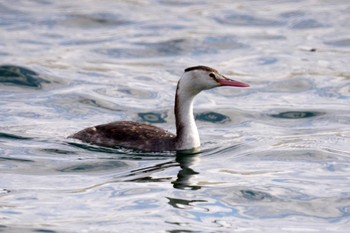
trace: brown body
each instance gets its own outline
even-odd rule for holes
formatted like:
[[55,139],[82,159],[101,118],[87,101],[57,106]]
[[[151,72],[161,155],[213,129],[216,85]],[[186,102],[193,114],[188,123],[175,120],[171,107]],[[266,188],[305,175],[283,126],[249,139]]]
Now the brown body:
[[101,146],[112,147],[120,146],[121,147],[137,149],[145,151],[176,151],[175,144],[176,135],[173,134],[161,128],[149,124],[127,121],[118,121],[86,128],[68,137],[73,138]]

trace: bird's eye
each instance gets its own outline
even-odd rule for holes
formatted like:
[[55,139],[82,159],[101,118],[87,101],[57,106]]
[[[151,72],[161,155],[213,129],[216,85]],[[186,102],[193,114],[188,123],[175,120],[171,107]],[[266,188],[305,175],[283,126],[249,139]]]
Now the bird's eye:
[[210,77],[215,79],[216,77],[214,73],[210,73],[209,75]]

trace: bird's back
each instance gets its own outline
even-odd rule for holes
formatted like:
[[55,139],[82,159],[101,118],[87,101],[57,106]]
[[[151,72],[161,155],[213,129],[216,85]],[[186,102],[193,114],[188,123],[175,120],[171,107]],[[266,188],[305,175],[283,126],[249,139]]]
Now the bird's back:
[[95,126],[84,129],[68,137],[72,138],[79,139],[85,142],[102,146],[111,147],[116,147],[120,146],[128,148],[132,148],[147,151],[170,151],[175,150],[175,141],[176,135],[173,134],[161,128],[157,127],[153,125],[140,123],[136,122],[126,121],[119,121],[106,124],[100,125]]

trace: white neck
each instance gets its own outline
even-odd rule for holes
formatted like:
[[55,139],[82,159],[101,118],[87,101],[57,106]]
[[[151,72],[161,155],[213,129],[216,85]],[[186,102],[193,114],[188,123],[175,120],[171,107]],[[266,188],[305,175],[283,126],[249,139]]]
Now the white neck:
[[177,131],[176,144],[176,150],[188,150],[200,147],[200,140],[199,135],[193,114],[193,101],[196,94],[198,93],[190,91],[186,88],[180,87],[182,85],[178,84],[175,101],[175,107],[176,127]]

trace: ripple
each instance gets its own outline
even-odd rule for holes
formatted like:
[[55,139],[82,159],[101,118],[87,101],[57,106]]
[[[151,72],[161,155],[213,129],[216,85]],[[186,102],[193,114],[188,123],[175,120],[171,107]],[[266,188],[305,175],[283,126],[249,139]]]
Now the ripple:
[[90,163],[88,163],[84,162],[80,164],[67,167],[60,169],[58,169],[58,171],[63,172],[69,172],[67,173],[78,172],[80,173],[85,172],[89,173],[94,172],[104,172],[110,170],[120,170],[120,168],[127,168],[128,164],[124,162],[116,160],[117,161],[110,160],[108,161],[102,162],[98,162],[94,161]]
[[117,111],[119,110],[113,107],[114,104],[104,100],[98,99],[93,99],[80,97],[77,101],[79,103],[90,106],[96,108],[106,109],[107,110]]
[[204,200],[188,200],[184,199],[174,198],[167,197],[168,200],[170,201],[167,203],[175,208],[182,209],[193,209],[193,210],[197,209],[194,204],[199,203],[205,203],[208,201]]
[[195,119],[197,120],[209,122],[214,123],[224,123],[230,121],[230,119],[229,117],[219,113],[213,112],[202,112],[204,113],[195,114]]
[[299,10],[296,10],[292,11],[287,11],[280,14],[281,17],[286,18],[290,18],[301,17],[305,15],[305,12]]
[[94,52],[99,53],[115,58],[124,58],[128,59],[133,58],[144,58],[157,56],[154,50],[143,48],[111,48],[109,49],[99,49]]
[[350,38],[345,38],[343,39],[331,40],[323,42],[325,43],[325,44],[334,46],[339,47],[350,47]]
[[342,87],[341,87],[338,92],[340,93],[338,94],[341,94],[343,98],[350,98],[350,85],[346,85]]
[[60,149],[54,148],[44,148],[42,149],[41,150],[41,151],[49,154],[62,155],[68,155],[77,154],[76,152],[67,150]]
[[274,118],[291,119],[298,119],[314,117],[326,114],[322,112],[300,111],[286,111],[288,112],[283,112],[276,114],[271,114],[270,116]]
[[314,29],[326,26],[314,19],[303,19],[293,23],[291,27],[293,29],[303,30],[308,29]]
[[273,196],[265,192],[258,191],[252,190],[240,190],[242,197],[248,200],[257,201],[263,201],[261,200],[268,201],[273,201],[277,199],[273,197]]
[[[341,197],[340,198],[330,197],[312,197],[302,192],[295,190],[291,190],[281,187],[271,187],[273,190],[261,191],[236,187],[231,188],[223,188],[225,189],[215,191],[215,194],[222,195],[222,199],[230,206],[234,209],[239,209],[239,216],[243,217],[264,218],[278,218],[290,216],[305,216],[329,219],[338,219],[346,216],[347,214],[339,210],[339,208],[344,208],[344,205],[348,205],[349,199]],[[254,200],[254,205],[249,204]],[[278,193],[277,195],[273,195],[270,193]],[[266,206],[266,202],[271,203]]]
[[124,48],[126,47],[120,48],[114,48],[98,50],[95,52],[105,54],[112,57],[117,58],[128,58],[128,59],[132,58],[136,59],[153,57],[174,56],[179,55],[193,51],[196,47],[192,47],[193,43],[189,40],[185,39],[172,39],[172,40],[153,42],[141,42],[135,43],[134,47]]
[[154,123],[164,123],[166,122],[167,112],[160,113],[152,112],[147,112],[145,113],[138,113],[138,115],[141,119],[143,122]]
[[250,46],[249,45],[239,42],[237,38],[233,35],[230,35],[226,36],[212,36],[206,37],[202,44],[204,46],[209,46],[207,47],[218,49],[216,50],[237,49],[247,48]]
[[101,152],[106,153],[117,154],[121,152],[117,149],[104,147],[96,146],[84,143],[68,142],[68,144],[74,147],[79,148],[90,151],[95,152]]
[[27,137],[22,136],[9,133],[0,132],[0,138],[7,139],[12,139],[25,140],[29,140],[33,138]]
[[228,24],[238,26],[245,26],[250,27],[254,26],[263,27],[272,27],[281,26],[285,24],[281,21],[264,18],[257,17],[250,15],[243,14],[237,13],[232,13],[234,14],[229,14],[222,17],[216,17],[215,20],[220,23],[223,24]]
[[[159,92],[152,90],[148,86],[143,88],[130,87],[120,88],[117,90],[121,93],[127,94],[133,96],[133,98],[148,99],[154,99],[158,97],[159,93]],[[111,94],[108,92],[107,92],[107,93]]]
[[271,92],[282,92],[295,93],[302,92],[313,89],[314,88],[314,84],[311,80],[304,78],[294,78],[293,76],[293,78],[281,81],[271,83],[269,86],[268,91]]
[[37,228],[32,230],[34,231],[32,232],[45,233],[54,233],[58,232],[53,230],[42,228]]
[[68,26],[82,28],[91,28],[105,26],[114,27],[123,26],[132,23],[132,21],[128,20],[121,16],[109,13],[99,13],[97,14],[92,14],[88,15],[84,14],[72,14],[67,17],[62,23],[63,25]]
[[181,38],[162,41],[152,42],[137,42],[133,44],[133,46],[119,48],[99,49],[95,51],[98,53],[105,54],[112,57],[117,58],[138,59],[159,57],[180,56],[187,56],[193,54],[209,54],[218,53],[222,50],[229,50],[240,49],[249,47],[248,45],[240,42],[233,36],[208,36],[202,40],[196,39]]
[[258,59],[258,64],[261,65],[270,65],[274,64],[278,62],[278,58],[269,56],[267,57],[262,57]]
[[9,157],[4,157],[0,156],[0,161],[7,161],[22,162],[29,163],[33,163],[36,161],[32,160],[19,158]]
[[145,153],[144,151],[140,151],[135,149],[131,149],[120,147],[111,148],[109,147],[96,146],[91,144],[72,142],[68,142],[68,145],[78,148],[93,152],[97,152],[106,153],[110,154],[119,155],[118,158],[120,159],[127,158],[136,160],[147,159],[164,159],[168,157],[173,157],[175,154],[175,152],[153,152]]
[[41,89],[43,83],[49,83],[51,82],[42,78],[41,78],[39,74],[29,69],[20,66],[10,65],[0,65],[0,83],[4,83],[10,85],[18,86],[22,86],[34,88]]

